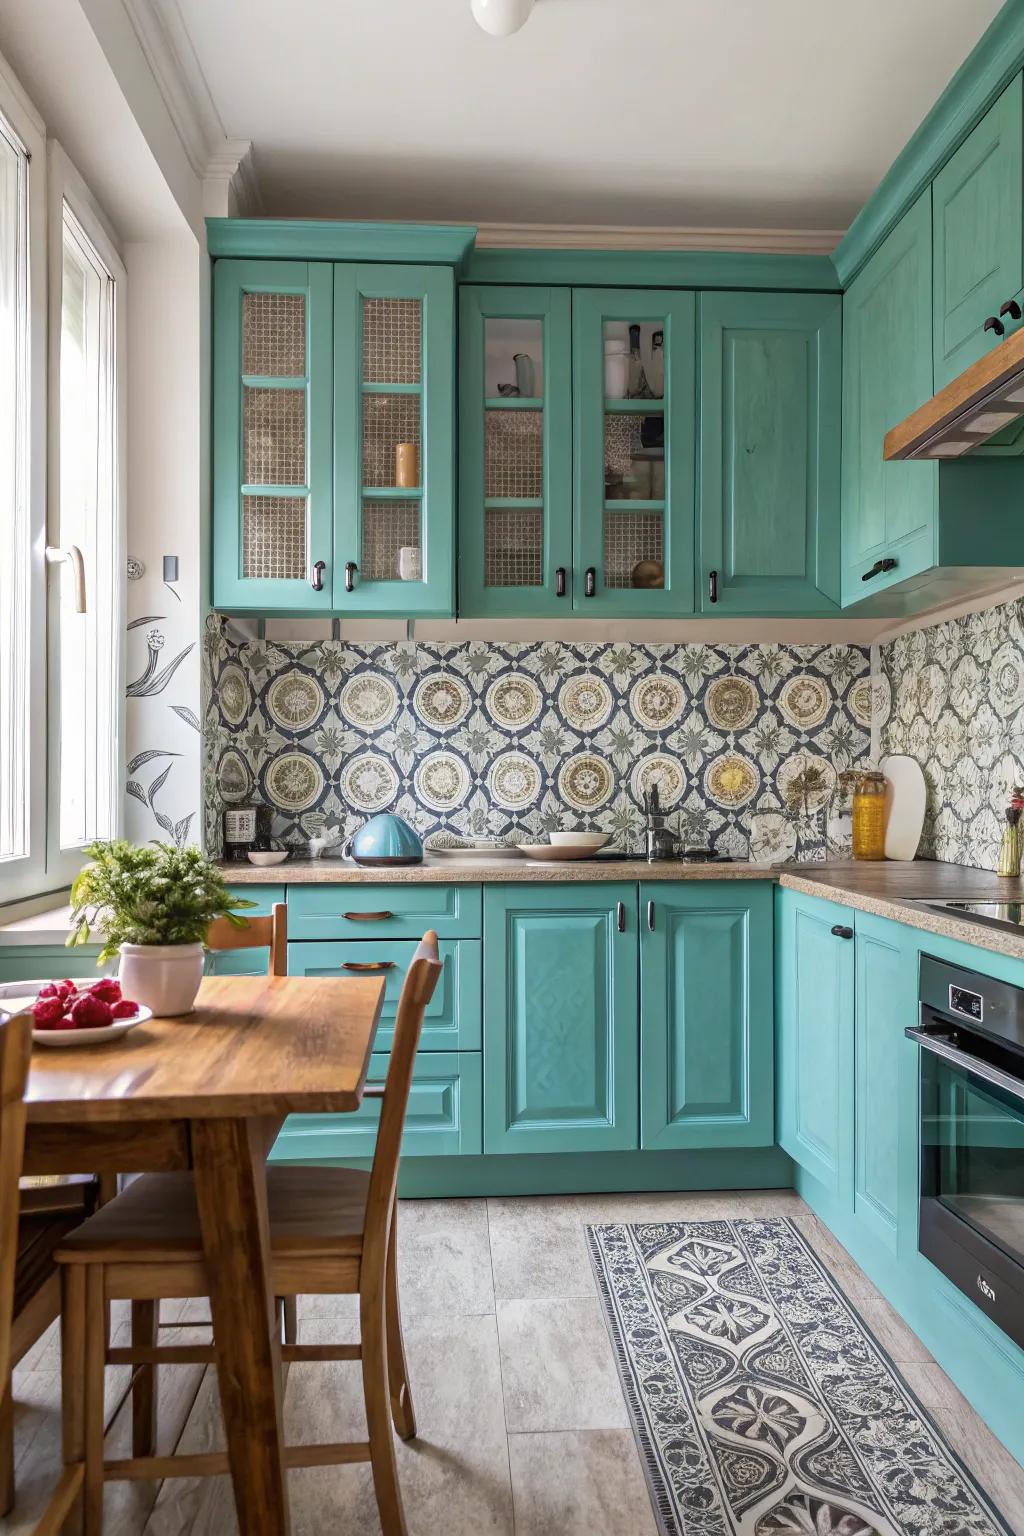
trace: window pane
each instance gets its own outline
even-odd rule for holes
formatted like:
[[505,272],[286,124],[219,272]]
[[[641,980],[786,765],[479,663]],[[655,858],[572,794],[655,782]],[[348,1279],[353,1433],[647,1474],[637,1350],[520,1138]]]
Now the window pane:
[[29,727],[30,659],[28,652],[30,559],[28,423],[27,155],[4,119],[0,116],[0,861],[26,857],[29,851]]
[[117,441],[114,317],[114,280],[70,210],[64,206],[60,364],[60,547],[80,549],[86,575],[87,613],[77,613],[75,583],[68,569],[61,574],[59,711],[61,748],[59,821],[61,849],[73,848],[95,837],[111,837],[116,829],[118,702],[116,698],[120,579],[118,522]]

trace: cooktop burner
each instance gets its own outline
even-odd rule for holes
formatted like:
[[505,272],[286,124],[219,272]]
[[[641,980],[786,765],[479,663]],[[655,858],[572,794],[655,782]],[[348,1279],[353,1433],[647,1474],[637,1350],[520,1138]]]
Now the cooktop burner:
[[652,864],[667,863],[689,863],[696,864],[733,862],[732,857],[706,848],[693,848],[676,851],[664,858],[652,860],[647,859],[646,853],[644,849],[616,850],[604,849],[594,857],[601,861],[641,860]]

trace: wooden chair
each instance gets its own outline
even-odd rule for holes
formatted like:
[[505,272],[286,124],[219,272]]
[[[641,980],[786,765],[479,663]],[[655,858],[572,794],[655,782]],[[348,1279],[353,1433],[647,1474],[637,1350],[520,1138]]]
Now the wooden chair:
[[[60,1314],[60,1278],[53,1252],[61,1240],[117,1190],[115,1180],[86,1174],[22,1178],[18,1181],[18,1218],[13,1250],[15,1260],[13,1292],[10,1307],[10,1350],[8,1367],[0,1372],[0,1517],[12,1508],[15,1495],[14,1458],[14,1404],[11,1380],[12,1370]],[[39,979],[0,984],[0,1016],[18,1012],[24,998],[35,997],[43,983]]]
[[[19,1185],[23,1158],[25,1123],[24,1095],[32,1047],[32,1019],[29,1013],[12,1014],[0,1013],[0,1381],[3,1385],[5,1425],[12,1423],[11,1374],[16,1356],[15,1301],[19,1288],[19,1228],[22,1198]],[[62,1388],[64,1404],[64,1471],[36,1528],[36,1536],[57,1536],[75,1505],[84,1482],[82,1364],[84,1357],[84,1296],[81,1273],[70,1270],[64,1271],[64,1320],[62,1326]],[[6,1469],[0,1516],[7,1514],[14,1502],[13,1469]]]
[[275,903],[269,916],[249,917],[244,927],[238,927],[225,918],[217,918],[209,925],[206,936],[206,948],[215,951],[227,951],[270,946],[269,974],[276,976],[287,976],[287,908],[285,903]]
[[[401,1332],[396,1269],[396,1192],[400,1145],[423,1016],[441,973],[436,934],[430,931],[414,953],[402,989],[371,1172],[328,1168],[270,1167],[267,1176],[273,1295],[289,1299],[301,1294],[359,1294],[360,1344],[341,1345],[284,1344],[283,1362],[361,1361],[368,1441],[286,1447],[288,1467],[370,1461],[384,1536],[405,1536],[406,1529],[396,1468],[391,1422],[404,1440],[415,1436],[415,1421]],[[143,1456],[103,1461],[103,1364],[216,1363],[216,1347],[139,1344],[111,1349],[105,1323],[106,1303],[116,1298],[151,1304],[163,1297],[203,1297],[208,1291],[193,1183],[189,1174],[144,1175],[68,1237],[57,1253],[71,1296],[85,1295],[84,1394],[84,1536],[102,1531],[103,1480],[217,1475],[229,1471],[226,1454]],[[72,1403],[71,1443],[76,1422]]]

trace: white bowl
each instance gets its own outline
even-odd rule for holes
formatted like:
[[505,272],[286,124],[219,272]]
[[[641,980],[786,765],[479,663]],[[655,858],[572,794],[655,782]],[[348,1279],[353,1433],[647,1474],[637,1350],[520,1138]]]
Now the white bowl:
[[597,851],[609,841],[610,834],[577,832],[553,832],[548,835],[551,845],[557,847],[589,849]]
[[268,851],[250,851],[247,856],[249,862],[256,867],[271,867],[283,863],[288,857],[288,850]]

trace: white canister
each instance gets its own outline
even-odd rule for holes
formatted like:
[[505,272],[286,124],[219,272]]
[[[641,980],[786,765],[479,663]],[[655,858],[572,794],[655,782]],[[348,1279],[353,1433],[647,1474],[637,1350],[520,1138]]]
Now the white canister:
[[398,574],[400,579],[404,581],[420,581],[422,577],[422,553],[420,548],[416,546],[404,546],[399,549],[398,556]]
[[192,1011],[204,970],[204,952],[202,944],[146,945],[124,943],[120,949],[119,978],[124,996],[151,1009],[155,1017],[170,1017],[187,1014]]
[[604,362],[604,389],[605,397],[611,399],[623,399],[626,395],[628,385],[629,359],[627,352],[606,351]]

